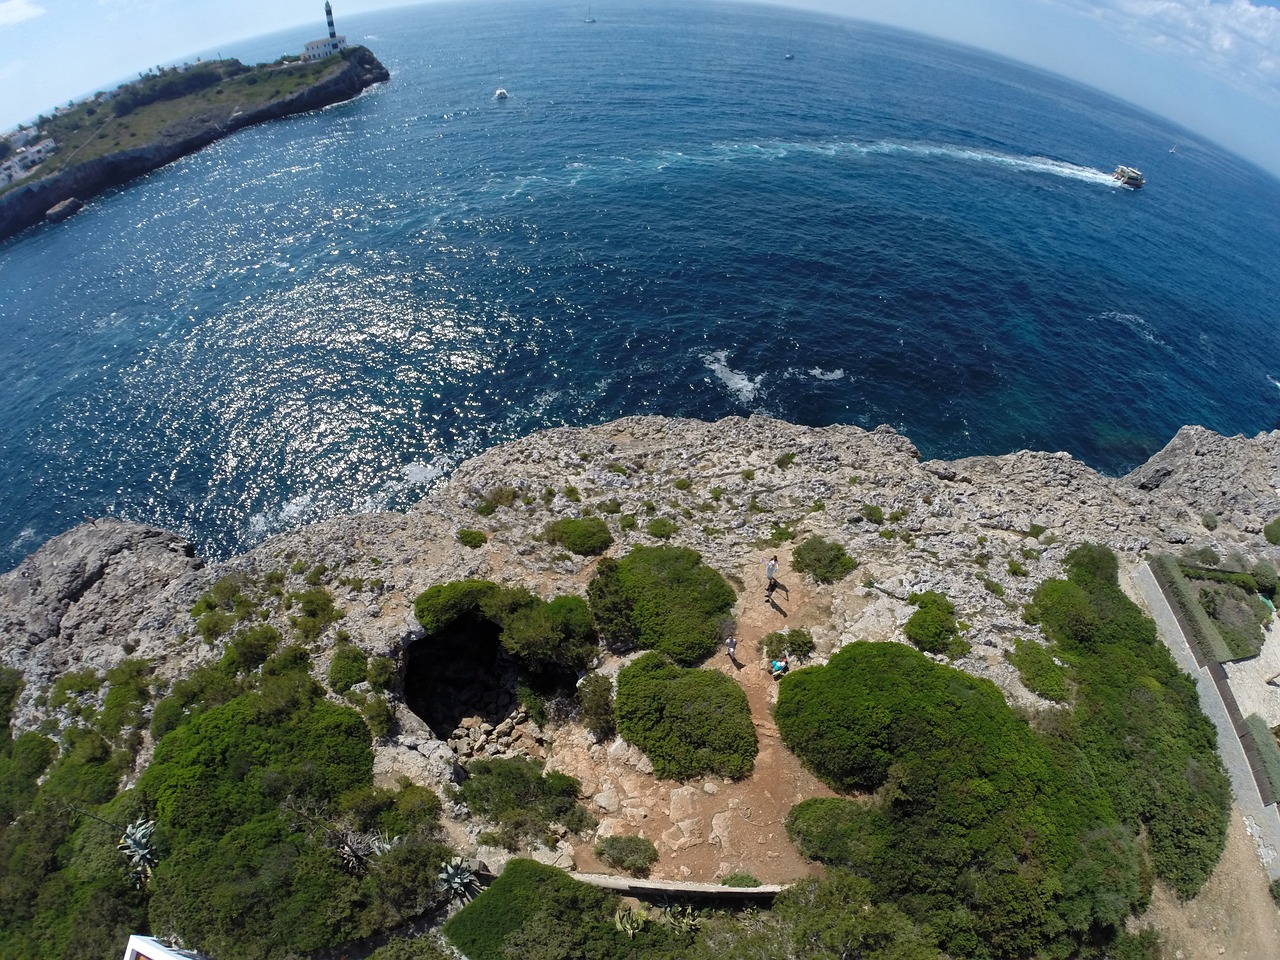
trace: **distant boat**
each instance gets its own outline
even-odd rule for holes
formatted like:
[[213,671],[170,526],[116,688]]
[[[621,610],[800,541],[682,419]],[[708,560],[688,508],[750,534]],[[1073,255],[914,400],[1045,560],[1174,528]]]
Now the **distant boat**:
[[784,57],[785,60],[794,60],[794,54],[790,52],[787,52]]
[[1112,174],[1112,178],[1121,184],[1136,190],[1144,186],[1145,179],[1141,172],[1134,168],[1122,165],[1119,165]]
[[584,23],[591,24],[597,21],[591,16],[590,7],[588,7],[587,13],[583,21]]
[[494,99],[503,100],[508,99],[508,94],[505,88],[500,87],[496,89],[494,95]]
[[1177,145],[1175,144],[1175,145],[1171,146],[1169,150],[1170,153],[1176,153],[1177,151]]

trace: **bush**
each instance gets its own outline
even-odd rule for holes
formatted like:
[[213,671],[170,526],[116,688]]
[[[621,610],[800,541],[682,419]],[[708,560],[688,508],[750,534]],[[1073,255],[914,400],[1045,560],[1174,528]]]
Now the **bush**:
[[465,616],[472,615],[480,611],[484,603],[494,597],[499,587],[490,581],[470,579],[434,585],[423,592],[415,600],[415,618],[428,634],[437,634],[443,631]]
[[476,549],[482,546],[487,542],[488,536],[484,531],[472,529],[460,529],[457,534],[457,539],[462,545],[471,549]]
[[857,567],[857,561],[848,555],[843,546],[818,536],[812,536],[796,547],[792,557],[792,563],[796,570],[808,574],[818,583],[829,584],[841,580]]
[[282,640],[280,632],[274,627],[268,624],[261,624],[236,633],[227,644],[227,649],[222,662],[225,667],[233,672],[242,673],[249,673],[257,669],[275,652]]
[[367,699],[361,708],[361,713],[373,737],[380,739],[388,736],[394,726],[395,720],[395,712],[384,696],[375,696]]
[[596,516],[582,518],[563,518],[548,525],[544,531],[544,536],[548,541],[562,546],[573,553],[585,556],[592,556],[601,554],[613,543],[612,537],[605,522]]
[[648,535],[657,539],[666,540],[673,536],[679,529],[678,524],[669,518],[665,517],[657,517],[650,521],[645,528]]
[[375,656],[369,660],[366,672],[366,678],[374,689],[385,689],[390,686],[396,675],[396,662],[390,658],[383,656]]
[[1068,698],[1068,690],[1065,675],[1048,650],[1036,642],[1017,637],[1014,651],[1006,654],[1006,658],[1018,671],[1023,684],[1032,692],[1051,701],[1066,702]]
[[332,595],[323,587],[313,587],[303,591],[290,593],[287,598],[290,605],[297,605],[299,613],[289,618],[298,638],[305,643],[315,642],[327,626],[341,619],[345,615],[334,606]]
[[327,674],[328,685],[335,693],[344,694],[354,686],[366,680],[367,674],[367,656],[363,651],[351,644],[342,644],[336,650],[331,661]]
[[1264,526],[1263,530],[1264,536],[1268,543],[1275,545],[1280,545],[1280,516]]
[[860,507],[860,515],[866,520],[877,525],[883,523],[884,519],[884,513],[882,508],[875,504],[865,503]]
[[790,629],[785,631],[775,631],[765,636],[762,641],[762,651],[767,659],[776,659],[785,653],[791,657],[803,660],[813,653],[815,646],[812,636],[806,629]]
[[502,628],[499,638],[504,649],[534,673],[561,672],[578,672],[593,660],[597,651],[597,641],[589,607],[581,597],[563,595],[547,603],[531,595],[527,601],[500,618]]
[[599,840],[594,849],[595,855],[603,862],[612,867],[626,871],[634,876],[641,877],[647,876],[651,867],[658,859],[658,853],[652,841],[638,836],[619,836],[615,835]]
[[755,888],[761,886],[761,881],[749,873],[741,872],[737,872],[726,876],[721,881],[722,886],[737,888]]
[[904,633],[918,649],[928,653],[944,654],[954,660],[968,652],[970,648],[968,643],[958,636],[958,625],[954,616],[954,605],[943,595],[931,590],[923,593],[912,594],[908,600],[919,608],[908,620],[904,626]]
[[552,822],[558,822],[576,834],[595,827],[595,821],[579,803],[580,781],[561,773],[544,774],[540,763],[523,758],[474,761],[466,767],[467,777],[455,791],[458,798],[476,815],[497,824],[499,841],[512,850],[527,840],[545,838]]
[[717,650],[720,643],[719,624],[735,603],[736,596],[720,574],[703,564],[699,554],[686,548],[657,547],[636,547],[621,561],[602,560],[588,591],[593,619],[601,639],[614,650],[634,646],[659,650],[676,662],[687,665],[700,662]]
[[751,773],[758,747],[746,694],[732,678],[713,670],[684,669],[673,665],[659,653],[648,653],[621,670],[615,707],[618,731],[624,739],[640,748],[653,764],[656,776],[665,779],[686,780],[709,772],[739,780]]
[[865,876],[884,899],[911,905],[913,917],[941,932],[947,952],[957,956],[1067,955],[1101,930],[1119,925],[1141,903],[1140,864],[1132,831],[1117,827],[1110,803],[1077,753],[1042,742],[1011,710],[994,684],[934,663],[902,644],[857,642],[838,650],[827,666],[796,671],[781,680],[776,716],[782,739],[812,771],[838,790],[879,791],[872,799],[812,798],[791,809],[786,826],[802,853]]
[[515,503],[516,491],[512,486],[499,486],[487,493],[476,506],[476,513],[482,516],[491,516],[500,507],[510,507]]
[[582,711],[584,724],[600,742],[612,738],[616,730],[614,701],[612,681],[605,675],[597,673],[589,673],[578,686],[577,695]]
[[1218,519],[1216,515],[1212,513],[1206,512],[1201,518],[1203,525],[1207,531],[1215,531],[1218,525]]

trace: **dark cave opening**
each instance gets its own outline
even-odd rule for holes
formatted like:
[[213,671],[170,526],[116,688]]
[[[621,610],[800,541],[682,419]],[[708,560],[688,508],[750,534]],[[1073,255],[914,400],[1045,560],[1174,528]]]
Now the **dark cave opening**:
[[516,702],[516,668],[499,643],[500,626],[477,612],[462,616],[440,632],[427,635],[409,645],[405,652],[404,693],[406,703],[412,712],[426,723],[437,737],[448,740],[464,718],[478,716],[494,724],[506,717]]

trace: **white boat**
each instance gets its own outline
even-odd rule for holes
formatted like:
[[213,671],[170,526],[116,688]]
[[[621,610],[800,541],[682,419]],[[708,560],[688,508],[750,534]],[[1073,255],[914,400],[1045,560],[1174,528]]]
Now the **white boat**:
[[597,21],[591,16],[590,7],[588,7],[587,13],[584,18],[583,22],[588,24],[592,24]]
[[1112,174],[1112,178],[1121,184],[1135,190],[1140,188],[1145,184],[1145,179],[1141,172],[1134,168],[1122,165],[1119,165]]
[[508,99],[508,94],[505,88],[500,87],[496,89],[494,95],[494,99],[503,100]]

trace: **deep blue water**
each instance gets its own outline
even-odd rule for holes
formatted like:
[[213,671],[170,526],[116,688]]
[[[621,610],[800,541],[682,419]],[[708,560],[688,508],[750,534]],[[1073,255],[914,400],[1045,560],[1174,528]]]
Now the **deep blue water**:
[[[1188,421],[1230,433],[1272,429],[1279,413],[1280,182],[1189,133],[1101,94],[1017,65],[856,22],[768,8],[641,2],[586,6],[536,2],[438,5],[341,20],[338,29],[368,44],[393,72],[392,83],[329,110],[248,130],[92,203],[67,225],[35,229],[0,246],[0,570],[87,515],[113,514],[178,529],[214,557],[244,548],[274,530],[338,512],[408,505],[457,460],[545,425],[593,423],[636,412],[711,418],[757,411],[803,423],[893,424],[931,457],[1061,448],[1113,474],[1137,465]],[[254,61],[300,47],[316,30],[249,42],[235,54]],[[1139,193],[1116,187],[1106,174],[1119,162],[1142,168],[1149,184]]]

